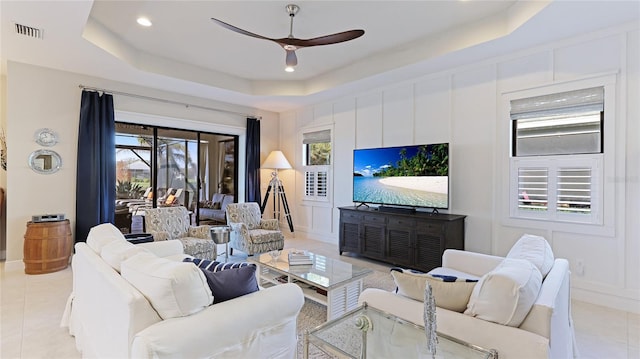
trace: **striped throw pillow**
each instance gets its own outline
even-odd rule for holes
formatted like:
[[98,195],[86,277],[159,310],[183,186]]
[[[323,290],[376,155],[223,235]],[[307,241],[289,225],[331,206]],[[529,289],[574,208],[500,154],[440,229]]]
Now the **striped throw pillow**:
[[223,271],[224,270],[234,268],[239,268],[249,266],[255,266],[255,264],[244,262],[236,262],[226,263],[208,260],[207,259],[191,258],[186,258],[182,261],[186,262],[190,262],[194,263],[197,267],[213,272]]

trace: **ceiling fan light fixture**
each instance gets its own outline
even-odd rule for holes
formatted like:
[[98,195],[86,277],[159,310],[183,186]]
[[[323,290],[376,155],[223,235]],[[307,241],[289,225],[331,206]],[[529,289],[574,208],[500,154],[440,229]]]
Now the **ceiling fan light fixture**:
[[287,66],[286,68],[285,66],[285,71],[288,72],[294,72],[295,70],[294,66]]
[[138,17],[136,21],[137,21],[138,24],[145,27],[149,27],[152,26],[152,22],[146,17],[140,16],[142,17]]

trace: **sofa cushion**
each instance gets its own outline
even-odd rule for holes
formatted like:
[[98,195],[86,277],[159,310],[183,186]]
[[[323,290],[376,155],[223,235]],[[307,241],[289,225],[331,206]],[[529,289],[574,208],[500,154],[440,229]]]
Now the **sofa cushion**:
[[397,293],[406,297],[423,302],[426,285],[428,282],[432,288],[432,292],[437,306],[446,309],[458,312],[462,312],[466,309],[471,293],[478,280],[472,280],[448,276],[437,276],[432,275],[399,268],[392,268],[391,273],[397,286]]
[[188,257],[183,259],[184,262],[191,262],[200,268],[213,272],[221,271],[226,269],[237,268],[248,266],[254,266],[256,265],[251,263],[245,262],[229,262],[227,263],[197,258]]
[[542,278],[540,271],[530,262],[526,260],[505,258],[502,263],[493,270],[482,277],[472,292],[465,314],[489,321],[510,326],[518,327],[527,315],[535,301],[541,288]]
[[117,271],[120,272],[121,270],[121,263],[127,259],[141,252],[149,252],[142,247],[137,246],[133,244],[128,241],[120,241],[116,240],[104,245],[100,254],[100,255],[104,261]]
[[121,273],[123,277],[143,294],[149,301],[153,307],[163,319],[187,316],[201,311],[213,302],[213,297],[204,275],[201,270],[189,263],[177,262],[155,256],[149,253],[138,253],[121,263]]
[[122,232],[116,227],[110,223],[105,223],[92,227],[90,230],[86,240],[87,245],[95,252],[99,254],[101,253],[103,247],[107,244],[115,240],[119,240],[126,241],[124,236]]
[[239,297],[259,290],[255,274],[256,266],[251,266],[247,266],[235,268],[230,268],[215,272],[200,268],[206,277],[207,283],[213,294],[214,299],[213,303],[215,304]]
[[554,255],[550,246],[546,239],[540,236],[525,234],[515,243],[505,258],[520,259],[524,259],[529,261],[536,266],[544,278],[549,273],[554,262]]

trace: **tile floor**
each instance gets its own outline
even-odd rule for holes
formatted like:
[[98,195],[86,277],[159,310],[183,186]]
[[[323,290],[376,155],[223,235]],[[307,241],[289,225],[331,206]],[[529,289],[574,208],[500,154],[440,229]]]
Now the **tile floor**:
[[[70,268],[54,273],[39,275],[25,275],[21,264],[1,262],[0,267],[0,296],[1,301],[0,320],[0,358],[60,358],[69,359],[82,357],[76,349],[73,338],[69,336],[65,329],[60,327],[60,322],[67,298],[72,288],[72,277]],[[573,316],[576,329],[577,341],[582,358],[615,359],[640,359],[640,315],[620,311],[582,302],[573,301]],[[336,245],[312,240],[288,238],[287,247],[308,249],[327,256],[338,257],[338,251]],[[390,266],[375,262],[342,256],[343,260],[366,266],[372,269],[386,271]],[[221,252],[224,246],[220,246]]]

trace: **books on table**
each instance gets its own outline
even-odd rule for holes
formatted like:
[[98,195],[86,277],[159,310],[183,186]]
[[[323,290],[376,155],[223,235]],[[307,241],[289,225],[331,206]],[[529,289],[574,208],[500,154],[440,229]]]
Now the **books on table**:
[[312,265],[313,263],[311,256],[308,251],[302,250],[297,250],[293,249],[289,251],[288,257],[289,265]]

